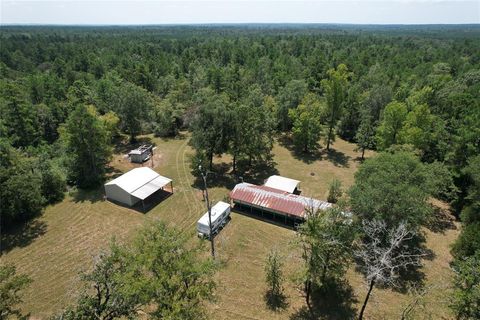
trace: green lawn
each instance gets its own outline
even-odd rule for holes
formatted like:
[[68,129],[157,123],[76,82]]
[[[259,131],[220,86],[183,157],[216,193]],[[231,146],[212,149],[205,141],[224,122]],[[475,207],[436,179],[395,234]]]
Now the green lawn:
[[[21,228],[11,235],[2,235],[3,261],[16,264],[19,272],[29,274],[34,281],[25,293],[22,309],[36,319],[43,319],[75,300],[79,283],[78,273],[89,268],[95,255],[106,246],[114,235],[118,241],[128,241],[138,228],[150,221],[160,219],[190,234],[193,241],[198,241],[195,236],[195,222],[206,211],[201,192],[194,187],[194,179],[190,173],[189,160],[192,151],[186,138],[165,140],[154,138],[157,147],[155,161],[155,171],[174,180],[174,194],[145,214],[103,200],[103,189],[84,193],[73,193],[62,202],[46,209],[44,214],[28,226]],[[224,267],[217,275],[218,286],[214,300],[208,307],[213,319],[301,319],[306,317],[304,299],[290,279],[285,285],[287,307],[278,312],[267,309],[264,299],[263,265],[266,253],[273,247],[279,248],[286,258],[286,273],[290,277],[299,266],[298,252],[294,244],[295,235],[293,231],[234,213],[231,221],[216,239],[217,255],[224,263]],[[333,145],[333,151],[329,153],[321,152],[310,158],[293,153],[287,140],[282,139],[273,147],[275,169],[281,174],[301,181],[302,194],[320,199],[325,199],[329,182],[336,176],[346,188],[353,183],[353,175],[359,164],[353,145],[339,139]],[[451,272],[447,265],[451,259],[448,248],[459,232],[454,227],[435,232],[426,230],[429,248],[436,254],[432,261],[425,261],[425,284],[434,286],[425,303],[425,316],[432,312],[432,318],[451,318],[447,306],[448,288]],[[409,295],[393,290],[376,290],[366,313],[369,319],[397,318],[404,304],[409,301]],[[352,303],[338,306],[339,297],[334,303],[319,302],[319,315],[328,318],[343,318],[358,308],[354,301],[363,299],[365,291],[361,276],[351,268],[347,278],[353,288],[346,300]],[[224,198],[235,179],[221,177],[210,191],[211,200],[215,202]],[[126,171],[132,166],[118,153],[111,162],[115,172]],[[229,157],[214,160],[217,165],[230,161]],[[125,146],[120,146],[116,150],[124,152]],[[244,179],[248,183],[250,175],[246,174]]]

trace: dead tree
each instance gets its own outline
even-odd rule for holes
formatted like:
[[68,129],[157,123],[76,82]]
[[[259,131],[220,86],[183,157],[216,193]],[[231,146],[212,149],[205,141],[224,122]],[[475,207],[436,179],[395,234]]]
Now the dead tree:
[[410,230],[405,223],[401,223],[395,228],[389,229],[384,221],[372,220],[374,221],[363,221],[362,227],[364,236],[355,255],[360,262],[360,266],[364,273],[368,287],[368,291],[361,309],[358,319],[362,320],[367,303],[373,289],[376,284],[380,284],[388,286],[392,286],[396,285],[400,271],[410,266],[420,265],[420,258],[425,255],[418,249],[411,249],[406,246],[406,242],[414,238],[415,232]]

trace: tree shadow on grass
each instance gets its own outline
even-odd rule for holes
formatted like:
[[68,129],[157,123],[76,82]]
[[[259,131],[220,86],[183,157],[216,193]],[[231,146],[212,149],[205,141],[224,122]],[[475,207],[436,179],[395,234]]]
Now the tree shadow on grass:
[[109,181],[114,179],[124,174],[122,171],[110,165],[106,167],[105,177],[106,181]]
[[[73,188],[69,193],[73,198],[74,202],[82,202],[86,201],[93,202],[101,201],[105,199],[105,192],[103,183],[107,182],[105,181],[98,186],[87,189]],[[115,179],[124,174],[125,173],[121,171],[112,166],[108,166],[106,169],[106,175],[105,179],[108,181]]]
[[250,165],[248,161],[242,160],[238,162],[238,167],[236,175],[239,179],[249,183],[257,184],[259,185],[264,184],[265,180],[270,176],[279,174],[279,172],[276,168],[276,164],[271,157],[267,160],[263,161],[254,162]]
[[283,134],[278,139],[279,144],[289,150],[294,158],[303,162],[309,164],[322,159],[322,152],[318,148],[309,152],[305,152],[296,147],[290,135]]
[[391,289],[396,292],[402,293],[403,294],[407,294],[409,289],[413,286],[420,288],[423,288],[425,285],[425,273],[422,271],[420,266],[411,266],[406,269],[400,271],[398,280],[396,284]]
[[[226,163],[222,163],[218,164],[213,164],[212,170],[207,172],[207,184],[208,188],[217,187],[224,187],[228,189],[232,189],[235,184],[239,182],[238,178],[234,175],[229,173],[230,169],[230,164]],[[194,174],[195,178],[191,186],[194,188],[202,190],[204,189],[204,185],[203,178]]]
[[363,160],[361,157],[362,156],[358,156],[354,158],[353,159],[354,162],[359,162],[357,163],[362,164],[365,160],[369,159],[366,157],[365,156]]
[[340,167],[349,168],[349,161],[352,157],[345,155],[345,153],[338,151],[334,149],[329,149],[331,150],[323,150],[322,152],[322,156],[325,155],[326,159],[331,162],[331,163],[337,167]]
[[265,293],[264,298],[264,300],[267,306],[270,310],[277,311],[283,310],[287,308],[289,304],[288,303],[286,296],[282,293],[278,294],[273,293],[270,289]]
[[294,158],[308,164],[310,164],[316,161],[325,159],[329,161],[337,167],[341,167],[348,168],[351,157],[346,155],[342,152],[332,149],[328,150],[324,149],[320,150],[318,148],[309,152],[305,152],[297,148],[294,144],[291,136],[287,135],[282,135],[278,140],[279,144],[289,150]]
[[352,288],[346,280],[337,280],[325,285],[324,288],[317,290],[312,293],[311,302],[311,310],[306,306],[304,306],[291,315],[290,319],[293,320],[328,319],[351,319],[355,318],[356,312],[354,306],[357,301]]
[[440,233],[444,234],[448,230],[456,230],[457,228],[455,224],[454,225],[455,218],[448,209],[437,207],[439,206],[434,206],[434,212],[429,218],[425,226],[431,231],[436,233]]
[[167,142],[173,140],[184,140],[188,137],[186,133],[187,132],[178,132],[177,135],[173,136],[159,136],[155,135],[156,138],[160,138],[163,142]]
[[102,184],[101,186],[98,187],[93,189],[76,189],[70,192],[70,194],[73,198],[74,202],[83,202],[87,201],[93,203],[100,201],[103,201],[105,198],[104,188]]
[[[419,288],[423,288],[425,285],[426,276],[422,265],[411,265],[406,268],[399,271],[399,277],[397,281],[397,285],[393,286],[393,291],[399,292],[403,294],[407,294],[409,289],[413,286]],[[426,246],[426,239],[424,234],[420,234],[411,240],[417,243],[413,245],[418,247],[423,255],[422,259],[424,260],[433,261],[436,256],[434,252]]]
[[4,226],[2,227],[0,239],[0,253],[3,254],[8,252],[14,248],[18,247],[22,248],[27,246],[33,242],[36,238],[45,234],[47,230],[47,225],[44,221],[34,218],[33,220],[10,227],[7,231]]
[[[209,188],[214,187],[224,187],[230,190],[234,188],[237,183],[246,182],[254,184],[263,184],[266,178],[279,173],[275,167],[276,163],[271,160],[254,162],[250,166],[247,160],[239,160],[237,164],[237,170],[235,173],[231,172],[232,167],[230,163],[213,164],[212,169],[207,175],[207,184]],[[204,186],[203,180],[201,176],[196,176],[192,186],[194,188],[203,190]]]

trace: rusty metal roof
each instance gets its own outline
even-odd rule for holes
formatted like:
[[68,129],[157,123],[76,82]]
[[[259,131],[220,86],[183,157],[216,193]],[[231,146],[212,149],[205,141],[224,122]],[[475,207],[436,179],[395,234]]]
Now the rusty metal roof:
[[325,210],[331,207],[332,204],[324,201],[293,194],[283,191],[265,186],[259,186],[247,183],[241,183],[236,185],[230,193],[230,198],[235,202],[240,202],[264,209],[268,211],[272,211],[286,215],[291,216],[291,215],[303,218],[305,213],[305,209],[311,208],[314,210]]

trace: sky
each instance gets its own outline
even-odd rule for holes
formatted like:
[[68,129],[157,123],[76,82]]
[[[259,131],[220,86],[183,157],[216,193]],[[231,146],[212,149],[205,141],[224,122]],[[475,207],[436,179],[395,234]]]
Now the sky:
[[112,25],[161,24],[248,23],[337,23],[360,24],[480,24],[480,0],[473,1],[455,0],[315,0],[308,1],[298,0],[269,1],[237,0],[212,1],[158,0],[50,0],[0,0],[0,24],[37,24]]

